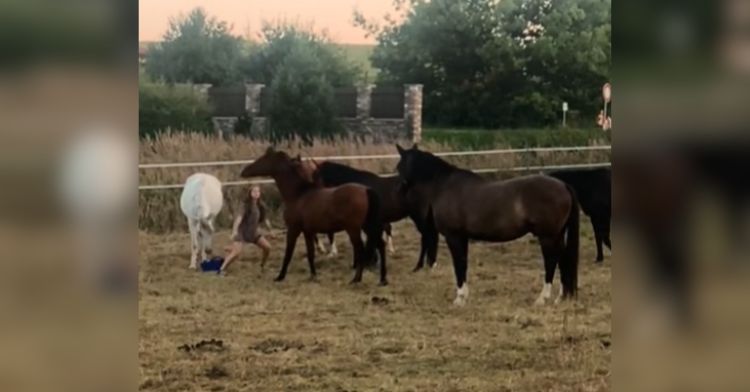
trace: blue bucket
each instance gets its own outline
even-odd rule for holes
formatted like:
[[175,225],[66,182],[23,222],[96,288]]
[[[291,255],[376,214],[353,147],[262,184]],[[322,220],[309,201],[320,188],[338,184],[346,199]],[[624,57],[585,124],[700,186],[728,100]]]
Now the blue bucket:
[[200,265],[202,272],[219,272],[224,261],[224,257],[217,256],[208,260],[204,260]]

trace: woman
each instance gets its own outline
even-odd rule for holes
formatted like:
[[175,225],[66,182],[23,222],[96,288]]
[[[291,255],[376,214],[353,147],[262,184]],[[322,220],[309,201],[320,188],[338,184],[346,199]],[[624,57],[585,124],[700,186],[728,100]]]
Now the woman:
[[261,248],[263,253],[261,263],[263,269],[271,249],[270,245],[263,235],[259,227],[261,222],[264,222],[267,228],[271,229],[270,223],[266,216],[266,209],[264,204],[260,198],[261,196],[260,188],[254,185],[250,190],[247,201],[245,200],[242,214],[236,217],[233,227],[232,242],[227,248],[228,253],[221,267],[221,273],[224,274],[228,266],[240,256],[244,244],[251,243],[256,245]]

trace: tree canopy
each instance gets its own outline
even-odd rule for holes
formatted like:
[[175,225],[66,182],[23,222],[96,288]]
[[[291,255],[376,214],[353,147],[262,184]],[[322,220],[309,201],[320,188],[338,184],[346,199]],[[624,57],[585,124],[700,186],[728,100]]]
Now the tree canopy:
[[371,59],[375,67],[380,69],[378,84],[424,83],[424,118],[428,123],[460,126],[481,126],[486,127],[548,125],[556,123],[562,101],[568,101],[572,109],[593,115],[598,108],[599,87],[608,80],[611,61],[611,0],[460,0],[394,0],[398,17],[387,16],[382,23],[355,12],[355,23],[376,37],[378,44]]
[[188,14],[171,19],[168,30],[165,34],[162,42],[158,44],[148,52],[145,68],[146,73],[154,80],[159,80],[169,83],[210,83],[215,85],[230,84],[239,80],[238,64],[243,55],[242,44],[241,40],[230,33],[228,24],[211,17],[201,8],[196,8]]
[[314,57],[319,64],[318,70],[333,87],[351,86],[356,84],[361,77],[362,71],[348,59],[339,47],[332,43],[324,33],[315,31],[310,27],[305,27],[295,23],[285,22],[264,22],[260,34],[261,41],[242,65],[241,72],[246,79],[261,83],[270,84],[281,67],[286,61],[288,56],[298,54],[299,47],[304,46],[308,57]]

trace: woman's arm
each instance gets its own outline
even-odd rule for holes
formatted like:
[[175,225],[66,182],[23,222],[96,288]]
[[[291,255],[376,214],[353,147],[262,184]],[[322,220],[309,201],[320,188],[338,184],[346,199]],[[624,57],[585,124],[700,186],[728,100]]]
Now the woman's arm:
[[238,233],[239,226],[241,222],[243,216],[241,215],[237,215],[239,216],[236,216],[233,223],[232,232],[232,238],[236,237],[236,236]]

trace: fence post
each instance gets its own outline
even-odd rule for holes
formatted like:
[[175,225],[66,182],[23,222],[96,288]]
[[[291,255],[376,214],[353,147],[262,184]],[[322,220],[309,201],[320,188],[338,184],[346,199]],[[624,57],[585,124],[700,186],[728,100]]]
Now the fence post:
[[371,103],[371,95],[372,91],[375,86],[372,83],[367,85],[357,87],[356,109],[357,111],[356,115],[357,119],[361,120],[365,120],[370,118]]
[[265,132],[267,123],[266,119],[260,117],[261,105],[261,94],[266,85],[262,84],[250,83],[245,83],[246,92],[245,97],[245,108],[247,113],[250,117],[252,122],[250,129],[251,134],[262,134]]
[[255,117],[259,114],[260,110],[261,100],[261,95],[262,89],[266,86],[263,84],[245,83],[246,92],[245,97],[245,108],[247,112],[251,117]]
[[422,126],[422,98],[423,84],[406,84],[404,92],[404,119],[406,124],[406,128],[415,144],[421,141]]

